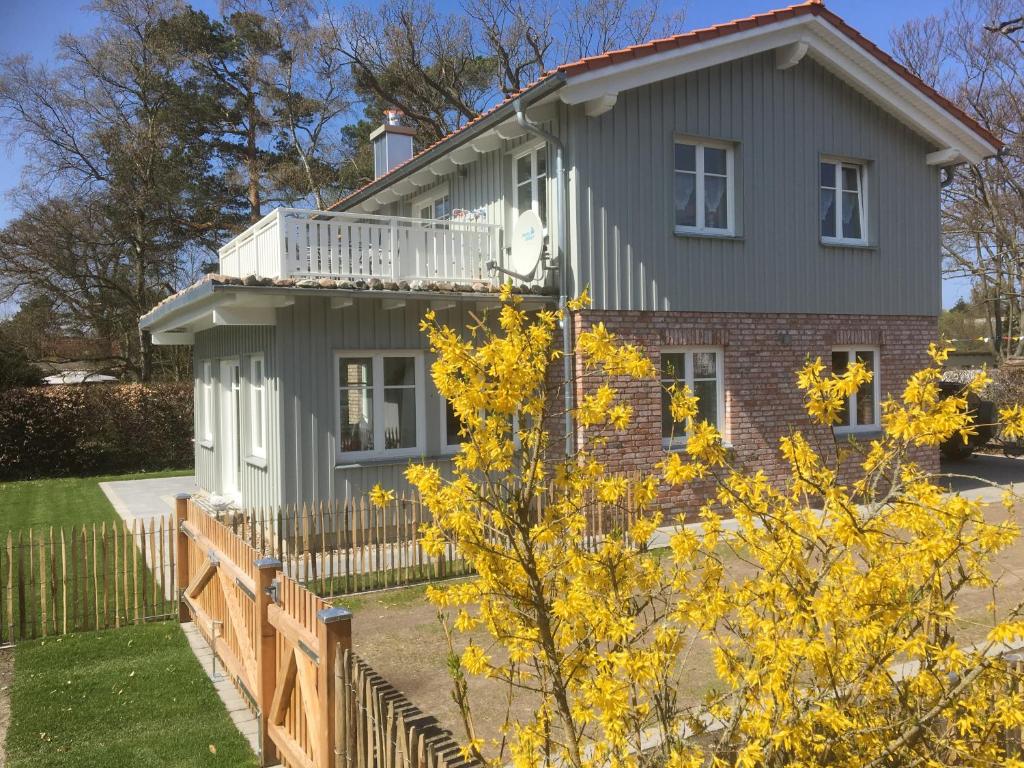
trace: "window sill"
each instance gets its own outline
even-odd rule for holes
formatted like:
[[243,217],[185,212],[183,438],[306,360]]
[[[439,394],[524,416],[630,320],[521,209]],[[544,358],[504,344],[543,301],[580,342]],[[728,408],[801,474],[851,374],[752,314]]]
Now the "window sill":
[[828,248],[849,249],[868,251],[877,251],[878,247],[872,243],[864,241],[849,241],[820,238],[819,241],[821,245]]
[[882,438],[885,432],[880,428],[871,428],[860,430],[846,430],[840,431],[834,429],[834,437],[837,442],[868,442]]
[[201,440],[197,440],[197,444],[201,447],[208,450],[214,450],[214,445],[213,441],[208,440],[204,439],[199,439]]
[[336,457],[335,470],[341,470],[356,469],[366,467],[400,464],[404,464],[414,460],[423,460],[429,457],[425,454],[418,452],[403,452],[399,454],[393,455],[372,454],[362,458],[352,456]]
[[693,230],[679,227],[675,227],[673,231],[676,237],[685,238],[710,239],[733,241],[743,241],[744,237],[734,232],[720,232],[705,230]]
[[[682,454],[686,452],[686,443],[682,444],[678,444],[670,446],[663,444],[662,449],[665,453],[677,453]],[[731,442],[723,441],[722,446],[732,457],[735,453],[735,448]]]
[[266,469],[268,465],[266,458],[250,455],[245,457],[244,461],[251,466],[261,469]]

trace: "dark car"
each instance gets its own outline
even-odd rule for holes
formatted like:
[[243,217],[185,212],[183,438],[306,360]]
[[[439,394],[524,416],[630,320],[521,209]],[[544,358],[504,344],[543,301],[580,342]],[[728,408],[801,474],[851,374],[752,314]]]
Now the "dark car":
[[[968,396],[968,404],[975,421],[976,434],[970,435],[966,443],[960,435],[955,435],[941,444],[940,449],[945,457],[951,459],[965,459],[985,445],[996,436],[996,407],[993,401],[983,399],[973,394]],[[943,398],[959,394],[962,390],[963,384],[956,382],[948,382],[944,381],[939,384]]]

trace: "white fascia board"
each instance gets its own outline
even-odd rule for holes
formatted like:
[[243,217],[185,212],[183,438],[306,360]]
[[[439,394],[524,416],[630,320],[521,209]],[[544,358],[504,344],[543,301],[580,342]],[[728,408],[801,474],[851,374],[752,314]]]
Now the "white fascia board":
[[246,307],[226,306],[215,308],[212,312],[212,325],[217,326],[269,326],[276,325],[276,309],[272,307],[256,307],[252,306]]
[[175,345],[190,346],[194,345],[194,333],[186,331],[165,331],[152,333],[151,338],[154,345],[161,346],[171,346]]
[[773,24],[767,28],[755,28],[608,66],[570,77],[558,94],[564,103],[574,105],[593,100],[613,92],[617,93],[654,82],[710,67],[793,43],[798,42],[809,17],[798,17]]
[[926,163],[931,166],[946,167],[959,164],[967,161],[960,150],[956,148],[948,148],[929,153],[926,157]]
[[161,343],[187,343],[180,341],[169,341],[173,337],[179,337],[221,325],[272,325],[276,323],[275,316],[276,310],[294,304],[294,296],[270,291],[252,290],[240,286],[236,291],[231,288],[214,290],[211,295],[202,297],[192,305],[186,304],[177,310],[168,313],[146,327],[152,334],[161,334],[167,341]]
[[622,91],[707,68],[770,50],[784,49],[794,53],[796,48],[785,48],[805,41],[808,45],[807,54],[838,77],[936,144],[940,150],[957,149],[968,162],[975,163],[996,152],[996,148],[941,106],[821,17],[807,15],[785,20],[764,28],[755,28],[571,76],[558,95],[570,106],[594,101],[609,93]]
[[978,163],[985,157],[996,153],[998,149],[916,87],[894,72],[882,62],[853,42],[844,34],[822,19],[814,18],[809,53],[817,62],[883,108],[936,144],[940,151],[950,149],[959,151],[967,162]]
[[152,333],[183,330],[193,332],[212,327],[212,312],[215,307],[232,303],[235,299],[234,295],[211,290],[211,293],[192,302],[187,302],[147,323],[144,328]]

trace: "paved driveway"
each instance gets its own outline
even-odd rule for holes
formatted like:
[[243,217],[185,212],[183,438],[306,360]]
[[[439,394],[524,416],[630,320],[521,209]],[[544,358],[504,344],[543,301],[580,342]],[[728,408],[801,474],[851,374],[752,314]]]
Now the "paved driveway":
[[184,476],[122,481],[101,482],[99,485],[121,518],[129,522],[134,518],[148,518],[164,515],[174,510],[174,499],[177,494],[184,493],[195,494],[198,490],[194,476]]
[[[1024,458],[1008,458],[1001,456],[979,454],[964,460],[957,461],[941,460],[941,472],[946,475],[949,486],[967,498],[978,498],[988,502],[998,502],[1006,486],[1010,485],[1017,494],[1024,494]],[[1000,487],[993,487],[993,483]]]

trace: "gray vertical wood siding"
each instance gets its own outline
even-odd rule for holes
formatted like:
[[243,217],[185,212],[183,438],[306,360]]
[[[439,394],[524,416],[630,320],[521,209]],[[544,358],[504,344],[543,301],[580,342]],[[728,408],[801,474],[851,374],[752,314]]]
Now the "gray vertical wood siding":
[[[567,152],[571,293],[590,285],[597,309],[936,316],[940,306],[939,171],[926,165],[925,156],[934,147],[808,58],[792,69],[777,71],[772,54],[764,54],[623,92],[612,110],[598,118],[586,118],[582,107],[561,106],[544,126],[564,139]],[[426,441],[423,458],[448,468],[451,458],[442,445],[441,402],[430,380],[427,341],[417,326],[432,297],[411,297],[404,308],[385,310],[374,297],[359,298],[351,307],[331,309],[329,296],[300,296],[292,306],[277,310],[275,327],[221,328],[197,333],[194,354],[197,374],[196,425],[201,424],[203,403],[198,379],[204,359],[212,361],[215,380],[222,357],[241,357],[243,413],[248,414],[248,355],[266,353],[267,397],[267,467],[244,463],[240,479],[247,506],[360,496],[376,483],[403,491],[407,459],[338,465],[336,445],[335,354],[340,351],[417,350],[424,352]],[[680,134],[734,143],[736,236],[728,238],[678,236],[674,233],[673,139]],[[822,246],[818,232],[819,162],[823,154],[866,161],[869,248]],[[513,149],[533,138],[525,135],[437,180],[431,190],[447,183],[453,208],[486,208],[488,222],[512,228]],[[211,449],[196,445],[196,474],[202,488],[218,491],[217,441]],[[462,328],[468,321],[468,306],[438,312],[440,321]],[[411,216],[411,200],[430,190],[424,189],[380,212]],[[548,211],[555,212],[554,184],[549,184]],[[244,417],[242,441],[246,446],[250,425]]]
[[[623,92],[613,110],[597,118],[587,118],[580,107],[572,110],[568,136],[574,185],[572,193],[574,292],[590,284],[597,308],[618,309],[936,315],[940,306],[939,172],[924,161],[934,147],[807,57],[793,69],[777,71],[771,52]],[[676,236],[673,224],[673,137],[680,134],[734,142],[736,177],[736,238]],[[823,154],[867,162],[870,248],[824,246],[818,239],[818,163]]]
[[[239,358],[241,383],[240,389],[241,407],[239,488],[246,506],[256,507],[276,505],[281,499],[281,464],[273,458],[281,455],[282,423],[280,410],[281,392],[284,382],[279,362],[276,329],[271,326],[221,327],[197,333],[193,350],[193,363],[196,374],[195,421],[197,441],[195,451],[197,485],[213,493],[221,491],[219,454],[222,411],[221,403],[220,360],[232,358]],[[266,418],[265,439],[267,457],[265,461],[253,460],[249,453],[252,426],[250,416],[249,362],[252,355],[264,353]],[[214,385],[213,408],[213,442],[210,448],[200,443],[204,404],[202,394],[202,367],[204,361],[211,361]]]
[[[425,448],[423,457],[445,467],[451,462],[442,445],[441,400],[431,381],[429,344],[417,326],[430,305],[428,299],[411,299],[404,308],[384,310],[374,298],[359,299],[350,307],[332,310],[328,298],[302,297],[292,306],[278,311],[278,359],[282,376],[281,404],[283,441],[279,461],[283,469],[282,498],[287,502],[315,499],[345,498],[363,494],[379,482],[383,487],[402,491],[408,488],[403,476],[410,459],[338,464],[335,421],[337,409],[335,358],[336,352],[368,350],[407,350],[424,352],[425,397]],[[470,320],[466,308],[438,310],[438,321],[462,329]]]

